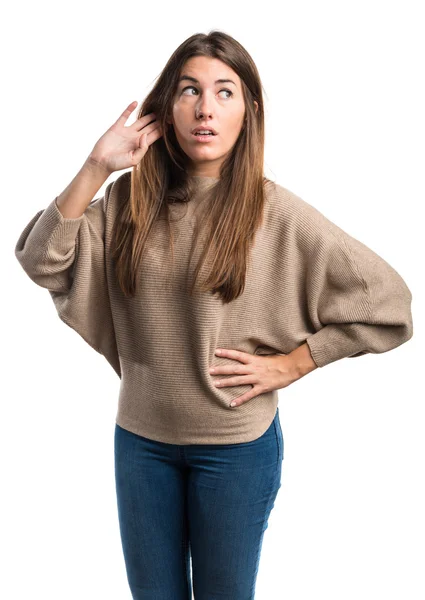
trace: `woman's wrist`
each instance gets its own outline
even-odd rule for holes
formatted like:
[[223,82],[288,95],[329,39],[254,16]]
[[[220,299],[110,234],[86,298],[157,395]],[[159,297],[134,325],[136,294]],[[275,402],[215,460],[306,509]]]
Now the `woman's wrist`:
[[294,376],[297,380],[298,379],[318,368],[312,357],[308,344],[305,342],[284,357],[291,360]]

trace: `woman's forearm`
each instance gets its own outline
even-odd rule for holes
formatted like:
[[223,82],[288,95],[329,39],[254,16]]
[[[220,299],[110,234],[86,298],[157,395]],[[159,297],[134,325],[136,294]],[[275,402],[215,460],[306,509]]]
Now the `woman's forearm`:
[[81,217],[95,196],[98,191],[108,178],[110,174],[102,165],[93,161],[88,157],[80,170],[74,178],[61,194],[56,199],[56,204],[63,217],[72,219]]

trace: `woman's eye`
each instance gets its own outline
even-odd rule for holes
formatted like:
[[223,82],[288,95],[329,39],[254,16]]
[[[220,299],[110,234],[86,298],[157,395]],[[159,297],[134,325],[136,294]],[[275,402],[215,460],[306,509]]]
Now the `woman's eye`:
[[[233,96],[233,92],[230,90],[224,88],[220,90],[220,94],[222,92],[227,92],[230,96],[227,97]],[[192,89],[197,91],[197,89],[193,86],[186,86],[182,91],[183,94],[186,90]]]
[[182,90],[182,94],[183,93],[187,90],[190,89],[197,89],[192,86],[188,86],[186,87]]

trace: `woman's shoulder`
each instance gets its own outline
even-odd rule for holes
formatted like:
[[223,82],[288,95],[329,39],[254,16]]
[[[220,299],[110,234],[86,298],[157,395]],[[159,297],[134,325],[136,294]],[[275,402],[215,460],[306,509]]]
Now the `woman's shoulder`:
[[290,189],[276,182],[271,181],[267,193],[270,200],[270,217],[287,233],[296,231],[300,236],[306,235],[310,240],[317,241],[327,238],[331,241],[341,241],[347,237],[347,233],[318,208]]
[[268,180],[268,184],[266,187],[266,191],[270,201],[270,205],[278,211],[282,211],[287,217],[288,213],[295,214],[305,213],[315,217],[319,218],[324,216],[318,209],[290,189],[272,180]]
[[266,194],[269,201],[270,209],[274,211],[276,218],[280,215],[283,217],[286,223],[296,218],[309,218],[315,220],[320,220],[326,217],[316,208],[290,189],[272,180],[268,180],[266,187]]

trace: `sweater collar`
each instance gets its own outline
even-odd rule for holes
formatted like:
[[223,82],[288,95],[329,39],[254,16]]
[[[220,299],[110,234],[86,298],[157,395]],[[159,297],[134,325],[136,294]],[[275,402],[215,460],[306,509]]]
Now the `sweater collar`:
[[196,202],[204,197],[204,193],[208,190],[219,181],[219,178],[213,177],[199,176],[189,175],[188,178],[192,185],[192,194],[191,198],[192,202]]
[[198,189],[204,189],[210,186],[215,184],[220,179],[215,177],[199,176],[191,175],[187,178],[193,182],[194,186]]

